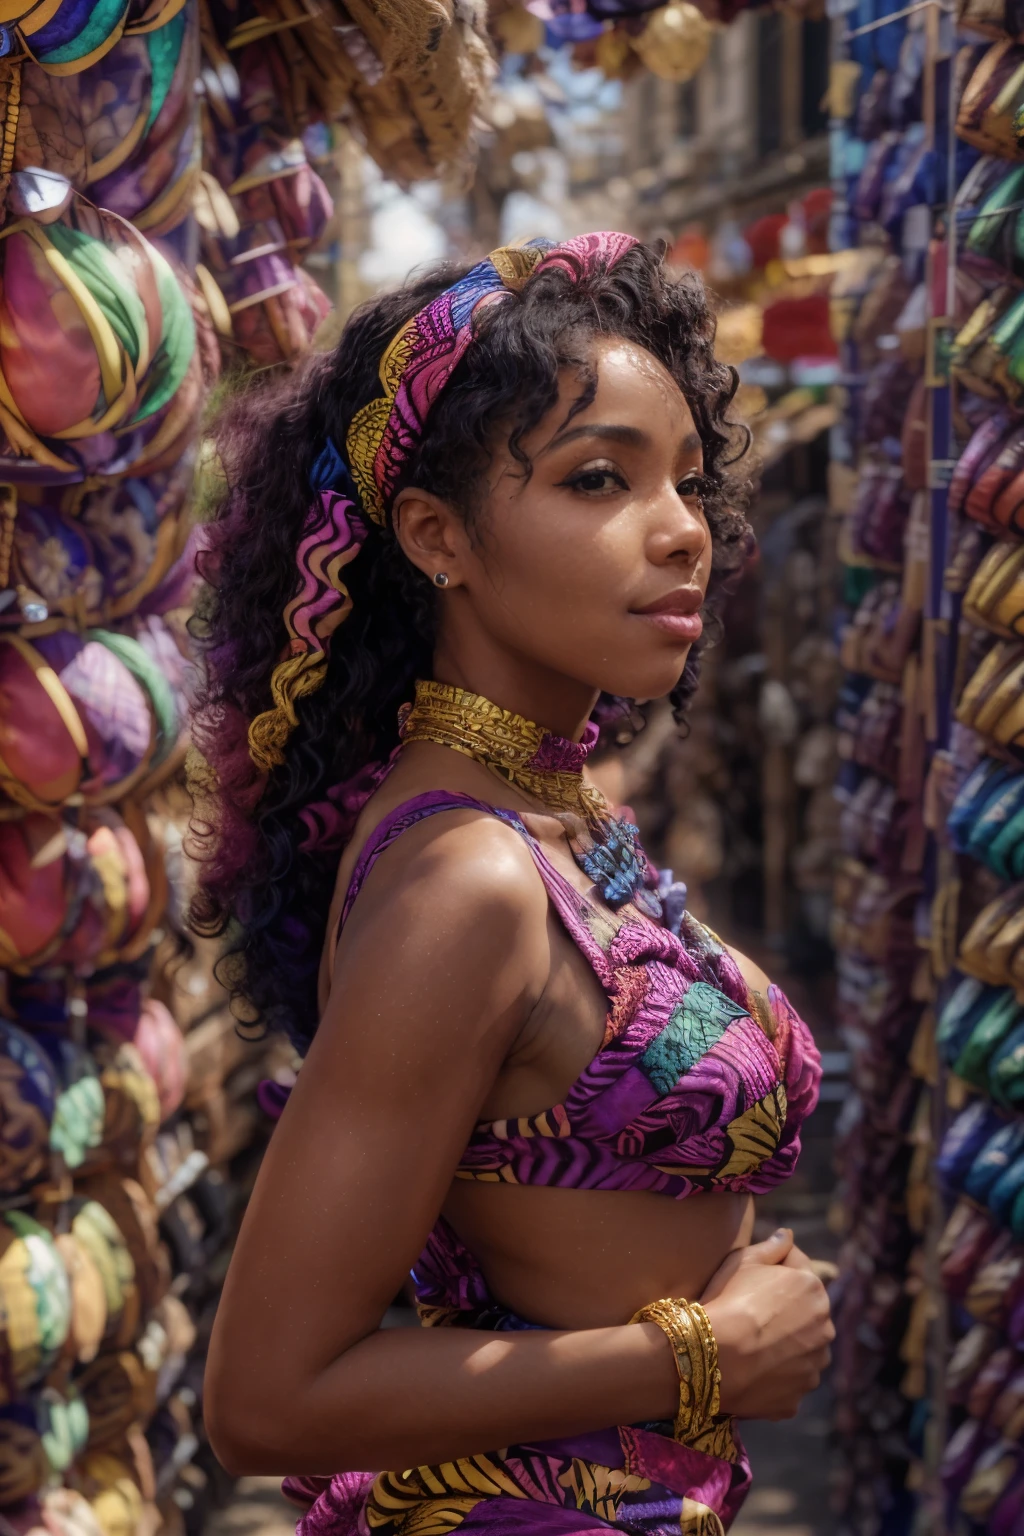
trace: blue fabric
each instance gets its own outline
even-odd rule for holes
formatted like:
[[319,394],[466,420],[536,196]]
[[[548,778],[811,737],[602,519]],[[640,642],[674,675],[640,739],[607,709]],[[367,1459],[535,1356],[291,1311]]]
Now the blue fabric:
[[961,786],[955,798],[947,824],[954,846],[958,852],[965,852],[967,841],[974,822],[991,799],[1017,776],[1014,770],[987,757],[973,770]]
[[953,1064],[966,1044],[978,1020],[992,1003],[1001,989],[987,985],[972,977],[963,977],[943,1007],[939,1015],[936,1037],[940,1053],[947,1065]]
[[604,29],[603,24],[587,15],[573,14],[553,17],[545,25],[545,40],[549,46],[557,48],[567,43],[571,44],[590,41],[601,35]]
[[104,46],[123,22],[128,8],[128,0],[64,0],[53,19],[31,37],[31,48],[36,57],[50,64],[71,63]]
[[337,488],[336,483],[338,477],[343,474],[348,475],[347,466],[332,438],[327,436],[324,446],[314,463],[310,475],[311,488],[315,491]]
[[975,1158],[995,1132],[1005,1123],[990,1104],[979,1098],[966,1108],[951,1125],[944,1138],[936,1164],[939,1177],[949,1190],[958,1192]]
[[347,465],[332,438],[328,435],[323,448],[314,463],[310,473],[310,483],[314,492],[334,490],[352,502],[355,507],[361,507],[360,497]]
[[964,1185],[966,1193],[981,1204],[987,1204],[989,1195],[999,1178],[1024,1151],[1024,1121],[1017,1120],[1000,1128],[990,1139],[974,1159]]

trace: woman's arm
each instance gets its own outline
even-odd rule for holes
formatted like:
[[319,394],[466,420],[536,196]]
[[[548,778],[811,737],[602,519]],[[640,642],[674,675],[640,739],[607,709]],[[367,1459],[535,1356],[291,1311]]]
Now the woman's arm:
[[[268,1151],[242,1226],[211,1343],[205,1399],[208,1429],[217,1455],[232,1472],[331,1473],[346,1469],[414,1466],[513,1443],[674,1414],[679,1390],[671,1350],[654,1325],[510,1335],[448,1329],[379,1331],[380,1319],[427,1239],[485,1096],[544,985],[548,967],[547,901],[527,851],[512,831],[466,813],[411,830],[371,873],[342,937],[329,1006]],[[813,1378],[827,1339],[827,1307],[819,1282],[802,1270],[745,1257],[709,1312],[720,1338],[727,1407],[741,1411],[790,1412]],[[770,1374],[760,1365],[775,1348]]]

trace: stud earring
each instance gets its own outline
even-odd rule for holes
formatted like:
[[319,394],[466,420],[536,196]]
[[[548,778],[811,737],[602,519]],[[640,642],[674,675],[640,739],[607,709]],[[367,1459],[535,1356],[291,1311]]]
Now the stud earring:
[[449,584],[449,577],[447,573],[440,571],[435,573],[432,578],[433,583],[437,588],[442,589],[446,588]]

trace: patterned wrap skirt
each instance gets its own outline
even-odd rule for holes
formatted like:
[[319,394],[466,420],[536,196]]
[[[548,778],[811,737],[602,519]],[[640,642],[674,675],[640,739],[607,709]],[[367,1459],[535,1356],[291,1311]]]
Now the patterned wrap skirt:
[[646,1429],[622,1427],[562,1440],[542,1442],[394,1473],[342,1473],[331,1480],[289,1479],[284,1491],[296,1502],[309,1506],[297,1526],[297,1536],[445,1536],[459,1527],[461,1536],[537,1536],[615,1530],[658,1536],[722,1536],[734,1519],[750,1485],[749,1468],[737,1441],[735,1461],[675,1443],[669,1436]]

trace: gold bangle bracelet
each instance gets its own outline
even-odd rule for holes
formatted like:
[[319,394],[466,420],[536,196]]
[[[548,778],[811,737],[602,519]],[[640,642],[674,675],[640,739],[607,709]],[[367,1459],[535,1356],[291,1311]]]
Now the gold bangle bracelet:
[[680,1443],[733,1463],[738,1459],[738,1450],[733,1436],[731,1417],[720,1412],[720,1376],[717,1341],[704,1308],[700,1304],[667,1297],[644,1306],[630,1319],[630,1323],[652,1322],[663,1331],[671,1344],[679,1378],[679,1405],[674,1424],[674,1439]]

